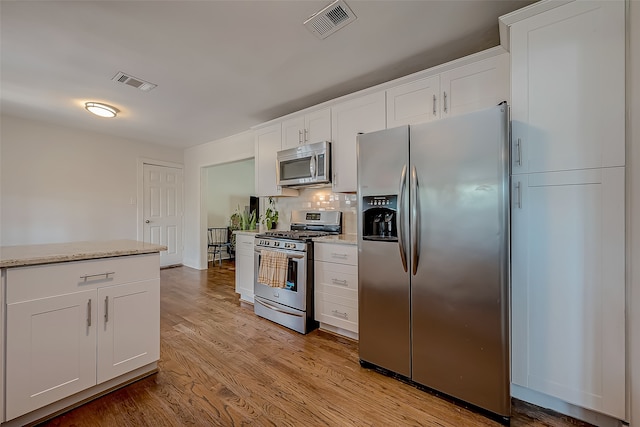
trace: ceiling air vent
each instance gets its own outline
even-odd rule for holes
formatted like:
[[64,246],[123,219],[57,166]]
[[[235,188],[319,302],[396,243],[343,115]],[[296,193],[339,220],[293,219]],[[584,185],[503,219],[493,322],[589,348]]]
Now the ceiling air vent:
[[157,85],[137,78],[126,74],[122,72],[118,72],[112,79],[114,81],[128,85],[141,90],[147,92],[157,87]]
[[324,39],[355,20],[357,18],[353,12],[343,0],[336,0],[310,17],[304,23],[305,27],[320,39]]

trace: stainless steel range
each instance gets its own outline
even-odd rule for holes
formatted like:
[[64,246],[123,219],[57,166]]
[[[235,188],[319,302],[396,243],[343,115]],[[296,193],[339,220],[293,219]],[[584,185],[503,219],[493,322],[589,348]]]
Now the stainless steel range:
[[[313,238],[341,232],[341,211],[293,211],[290,231],[271,231],[255,236],[254,312],[258,315],[301,333],[305,334],[316,328],[318,324],[314,319],[313,306],[314,282],[313,253]],[[259,281],[260,267],[265,251],[280,253],[286,255],[286,267],[280,266],[286,270],[283,287],[273,287]]]

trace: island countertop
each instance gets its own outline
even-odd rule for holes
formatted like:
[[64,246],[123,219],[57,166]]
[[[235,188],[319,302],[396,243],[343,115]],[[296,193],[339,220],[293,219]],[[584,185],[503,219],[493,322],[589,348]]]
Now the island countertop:
[[154,253],[167,250],[167,246],[132,240],[114,240],[110,241],[92,241],[46,244],[15,246],[0,246],[0,268],[16,267],[72,261],[114,257],[132,255]]

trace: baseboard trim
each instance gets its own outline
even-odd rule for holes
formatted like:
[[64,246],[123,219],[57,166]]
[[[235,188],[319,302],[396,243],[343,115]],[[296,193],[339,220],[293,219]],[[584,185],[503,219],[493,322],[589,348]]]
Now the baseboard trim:
[[601,427],[619,427],[628,425],[625,421],[621,420],[565,402],[556,398],[515,384],[511,384],[511,396],[521,401],[535,405],[539,407],[549,409],[576,419]]
[[157,361],[147,365],[113,379],[97,385],[68,397],[1,424],[2,427],[34,426],[80,406],[86,403],[130,384],[158,372]]

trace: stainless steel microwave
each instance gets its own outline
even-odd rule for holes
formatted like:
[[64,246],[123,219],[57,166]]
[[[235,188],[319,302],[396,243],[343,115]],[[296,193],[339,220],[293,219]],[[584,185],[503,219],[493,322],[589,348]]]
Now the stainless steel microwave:
[[277,152],[277,181],[279,186],[293,186],[318,185],[331,183],[331,142],[324,141]]

